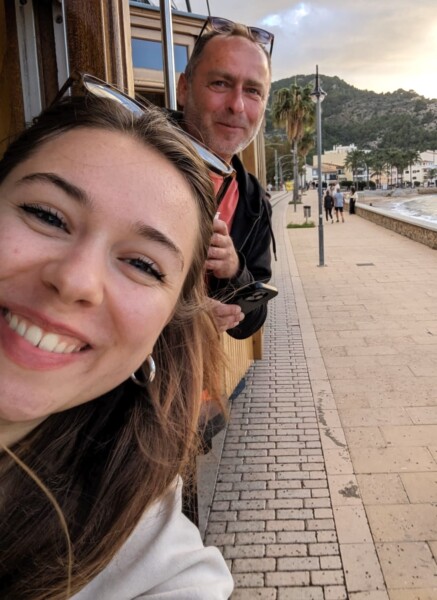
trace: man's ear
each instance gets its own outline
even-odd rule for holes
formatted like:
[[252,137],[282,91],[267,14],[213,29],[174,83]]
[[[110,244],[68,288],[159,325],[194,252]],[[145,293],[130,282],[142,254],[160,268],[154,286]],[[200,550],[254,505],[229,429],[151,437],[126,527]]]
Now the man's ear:
[[177,101],[180,106],[183,107],[185,106],[186,96],[188,87],[187,80],[185,74],[186,73],[181,73],[178,80],[177,87]]

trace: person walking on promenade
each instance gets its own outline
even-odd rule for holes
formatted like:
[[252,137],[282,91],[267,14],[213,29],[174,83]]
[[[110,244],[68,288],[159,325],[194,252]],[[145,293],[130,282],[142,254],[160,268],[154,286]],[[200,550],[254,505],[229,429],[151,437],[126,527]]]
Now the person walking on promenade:
[[326,219],[327,223],[329,219],[331,219],[331,223],[333,223],[333,215],[332,211],[334,206],[334,199],[332,195],[332,191],[331,188],[328,188],[325,194],[324,199],[324,206]]
[[[201,141],[235,169],[236,174],[219,206],[220,216],[214,220],[214,231],[206,265],[208,276],[207,284],[218,328],[236,339],[245,339],[257,331],[263,324],[267,315],[267,304],[245,315],[238,305],[219,301],[230,293],[254,281],[268,282],[271,277],[271,261],[270,244],[275,249],[271,223],[271,206],[264,190],[256,178],[247,172],[237,155],[248,146],[257,134],[263,121],[271,82],[271,54],[274,37],[270,32],[216,17],[208,17],[196,42],[185,71],[178,80],[177,99],[184,113],[172,113],[173,118],[193,136]],[[215,181],[217,188],[221,186],[223,179]]]
[[349,214],[355,214],[355,204],[357,199],[356,195],[356,191],[355,187],[352,186],[350,191],[349,204]]
[[336,216],[336,222],[339,222],[339,217],[341,214],[341,219],[343,223],[344,221],[344,196],[342,192],[341,193],[340,188],[335,192],[334,197],[334,205]]

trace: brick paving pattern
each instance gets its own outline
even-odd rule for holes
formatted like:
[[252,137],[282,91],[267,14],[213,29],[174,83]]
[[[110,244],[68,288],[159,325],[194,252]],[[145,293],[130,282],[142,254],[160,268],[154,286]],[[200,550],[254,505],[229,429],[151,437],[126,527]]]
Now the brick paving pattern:
[[264,358],[250,369],[246,378],[246,387],[233,403],[205,539],[206,543],[218,546],[230,566],[235,582],[234,600],[342,600],[347,598],[344,575],[331,504],[316,411],[293,293],[292,281],[281,214],[274,214],[279,260],[274,266],[274,283],[281,293],[270,304],[264,339]]

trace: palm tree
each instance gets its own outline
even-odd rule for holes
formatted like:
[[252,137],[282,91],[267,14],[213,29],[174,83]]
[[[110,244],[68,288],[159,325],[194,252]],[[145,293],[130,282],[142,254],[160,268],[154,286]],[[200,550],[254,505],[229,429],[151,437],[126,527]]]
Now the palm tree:
[[392,179],[392,175],[393,167],[397,166],[395,165],[397,153],[397,149],[393,148],[384,148],[380,150],[382,151],[385,158],[385,162],[387,177],[387,183],[390,175],[390,187],[393,183]]
[[367,162],[370,168],[373,172],[369,175],[372,177],[376,176],[376,188],[380,187],[380,180],[383,172],[386,165],[386,159],[384,153],[381,149],[376,149],[371,152],[367,159]]
[[[298,148],[299,162],[299,173],[306,175],[305,167],[308,153],[315,145],[314,129],[307,128],[299,142]],[[306,185],[306,179],[303,184]]]
[[277,125],[285,128],[287,136],[293,148],[293,170],[294,176],[293,197],[294,209],[296,212],[296,205],[299,193],[298,186],[298,151],[299,143],[302,139],[306,130],[314,128],[315,118],[315,106],[312,101],[310,96],[311,92],[311,86],[302,87],[295,83],[288,88],[283,88],[276,91],[272,105],[272,112],[273,122]]
[[356,188],[358,191],[358,179],[357,172],[358,174],[358,169],[366,167],[366,157],[364,151],[357,149],[348,152],[345,161],[344,166],[352,171],[354,184],[356,180]]
[[409,170],[410,178],[410,182],[411,186],[413,185],[412,178],[412,165],[416,163],[420,160],[420,154],[418,150],[407,150],[406,153],[406,157],[408,161]]
[[397,180],[400,176],[400,183],[403,187],[403,175],[405,170],[409,164],[410,158],[410,154],[408,150],[398,149],[393,152],[392,157],[392,164],[396,167],[397,171]]

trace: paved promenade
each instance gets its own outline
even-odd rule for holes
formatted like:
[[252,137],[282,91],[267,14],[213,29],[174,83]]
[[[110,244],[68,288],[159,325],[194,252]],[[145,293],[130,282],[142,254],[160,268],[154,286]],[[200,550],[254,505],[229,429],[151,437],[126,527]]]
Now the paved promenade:
[[[325,224],[325,267],[318,267],[318,229],[284,229],[287,221],[303,222],[303,206],[288,206],[290,194],[274,197],[274,227],[278,243],[278,259],[273,280],[281,293],[271,304],[265,335],[264,359],[257,362],[247,374],[245,390],[234,400],[205,541],[219,546],[230,565],[237,586],[232,599],[305,600],[437,600],[437,252],[353,215],[345,215],[346,223]],[[313,191],[304,196],[304,203],[312,206],[312,218],[317,222],[317,196]]]

